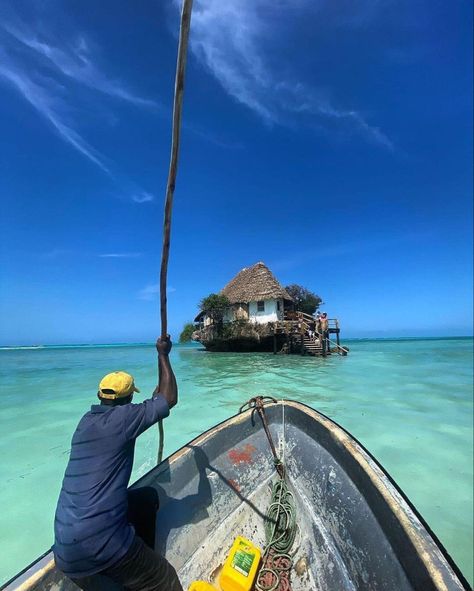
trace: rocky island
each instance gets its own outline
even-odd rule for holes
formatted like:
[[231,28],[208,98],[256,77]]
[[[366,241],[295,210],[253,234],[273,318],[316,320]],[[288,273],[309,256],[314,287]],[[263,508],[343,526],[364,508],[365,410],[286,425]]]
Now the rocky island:
[[[339,322],[335,319],[329,319],[315,314],[322,301],[318,296],[299,286],[283,287],[263,262],[259,262],[242,270],[217,294],[211,294],[200,302],[201,312],[195,317],[196,328],[192,335],[192,339],[203,344],[206,349],[212,351],[252,352],[254,351],[322,355],[334,353],[347,354],[348,349],[341,346],[339,340]],[[337,335],[335,342],[330,339],[333,334]],[[300,295],[303,290],[305,303]]]

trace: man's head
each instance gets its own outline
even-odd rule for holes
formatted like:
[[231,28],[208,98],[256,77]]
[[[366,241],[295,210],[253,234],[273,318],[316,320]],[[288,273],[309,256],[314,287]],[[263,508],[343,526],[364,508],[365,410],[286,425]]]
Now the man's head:
[[121,371],[115,371],[103,377],[99,384],[98,397],[103,403],[113,405],[130,403],[134,392],[139,392],[139,389],[135,386],[133,377],[128,373]]

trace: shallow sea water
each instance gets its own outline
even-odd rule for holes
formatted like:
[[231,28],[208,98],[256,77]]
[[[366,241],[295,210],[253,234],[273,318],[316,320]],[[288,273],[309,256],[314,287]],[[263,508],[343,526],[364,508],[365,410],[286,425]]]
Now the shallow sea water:
[[[210,354],[195,346],[174,346],[171,359],[180,387],[180,402],[165,424],[165,454],[169,454],[209,427],[235,413],[243,402],[257,394],[297,399],[328,415],[352,433],[382,463],[427,521],[472,585],[473,579],[473,394],[473,339],[346,340],[351,351],[348,357],[332,356],[326,359],[266,354]],[[142,392],[135,401],[141,400],[154,390],[156,363],[154,348],[147,345],[130,346],[58,347],[0,350],[0,454],[1,462],[0,499],[0,583],[5,581],[47,549],[52,544],[54,510],[68,456],[72,433],[81,416],[95,400],[98,380],[107,372],[122,369],[131,372]],[[157,449],[157,429],[153,427],[138,439],[133,480],[154,466]]]

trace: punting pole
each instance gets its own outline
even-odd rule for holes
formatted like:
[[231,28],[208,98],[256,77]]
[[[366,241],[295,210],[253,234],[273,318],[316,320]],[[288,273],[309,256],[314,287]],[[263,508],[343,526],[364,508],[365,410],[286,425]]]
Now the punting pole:
[[[193,0],[183,0],[181,16],[178,52],[175,81],[172,126],[172,136],[170,162],[168,175],[164,213],[162,254],[160,276],[160,305],[161,327],[161,337],[166,338],[168,334],[167,309],[167,274],[170,245],[173,201],[178,165],[181,123],[186,60]],[[162,421],[158,422],[159,433],[158,464],[162,461],[164,442],[164,431]]]

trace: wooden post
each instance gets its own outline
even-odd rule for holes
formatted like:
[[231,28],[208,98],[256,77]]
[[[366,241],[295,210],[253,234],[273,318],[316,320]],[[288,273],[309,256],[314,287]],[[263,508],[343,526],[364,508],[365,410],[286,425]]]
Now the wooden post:
[[304,330],[302,326],[301,327],[301,355],[304,355]]
[[[159,284],[160,290],[161,337],[166,340],[168,323],[167,310],[167,274],[170,245],[173,201],[178,167],[178,163],[184,84],[184,79],[193,0],[183,0],[181,15],[178,49],[174,91],[171,146],[171,152],[166,191],[163,227],[163,242]],[[158,464],[162,462],[164,443],[164,431],[161,418],[158,422],[159,440],[157,459]]]
[[339,330],[338,328],[336,335],[336,341],[339,348],[340,345],[340,339]]
[[322,348],[322,355],[324,358],[327,354],[326,349],[326,340],[324,330],[321,334]]
[[273,332],[273,354],[276,354],[277,352],[277,343],[276,330],[274,327]]

